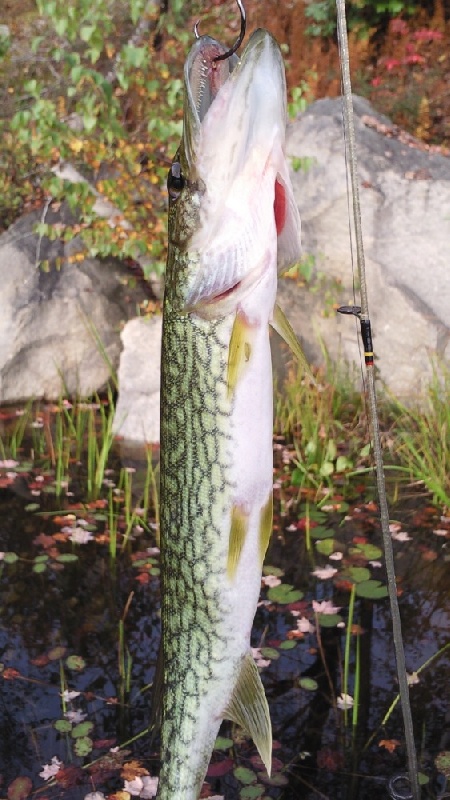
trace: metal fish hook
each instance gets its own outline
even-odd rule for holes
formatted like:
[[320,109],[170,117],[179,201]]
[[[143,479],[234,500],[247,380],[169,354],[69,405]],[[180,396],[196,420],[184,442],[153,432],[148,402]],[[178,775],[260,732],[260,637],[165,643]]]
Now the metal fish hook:
[[240,46],[245,36],[246,28],[246,12],[242,0],[236,0],[240,12],[241,18],[241,23],[240,32],[238,37],[235,43],[230,50],[220,55],[216,56],[212,61],[215,62],[227,59],[231,57],[237,50]]
[[[229,51],[217,56],[212,61],[216,62],[220,60],[224,60],[232,56],[240,46],[244,38],[246,29],[246,12],[242,0],[236,0],[241,16],[241,29],[238,38],[233,46]],[[200,20],[197,20],[194,26],[194,34],[196,39],[200,39],[199,28]]]

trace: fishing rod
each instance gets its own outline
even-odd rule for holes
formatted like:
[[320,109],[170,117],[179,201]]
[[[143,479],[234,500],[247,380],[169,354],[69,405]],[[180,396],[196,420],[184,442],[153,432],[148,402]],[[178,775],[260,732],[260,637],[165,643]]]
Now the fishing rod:
[[409,781],[412,800],[420,800],[421,793],[418,778],[418,767],[414,739],[413,725],[406,668],[400,613],[398,603],[393,548],[389,525],[389,513],[386,490],[375,382],[373,345],[369,312],[364,250],[362,235],[361,215],[356,147],[346,17],[345,0],[336,0],[338,41],[340,56],[345,144],[350,174],[355,236],[357,271],[360,288],[360,306],[342,306],[338,310],[341,314],[352,315],[359,319],[361,336],[364,348],[365,370],[373,452],[380,511],[380,518],[386,566],[388,591],[392,620],[393,639],[401,705],[405,734]]

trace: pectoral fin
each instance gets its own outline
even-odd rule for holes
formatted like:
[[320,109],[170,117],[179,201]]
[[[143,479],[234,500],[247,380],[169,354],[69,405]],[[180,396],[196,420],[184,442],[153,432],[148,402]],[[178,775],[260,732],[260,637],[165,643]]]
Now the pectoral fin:
[[274,310],[273,319],[271,323],[275,331],[280,335],[305,371],[312,383],[315,385],[316,381],[312,373],[304,352],[290,323],[280,306],[276,304]]
[[268,705],[259,673],[252,656],[249,652],[244,659],[239,677],[231,699],[224,713],[224,717],[240,725],[253,740],[269,775],[271,771],[272,751],[272,732]]

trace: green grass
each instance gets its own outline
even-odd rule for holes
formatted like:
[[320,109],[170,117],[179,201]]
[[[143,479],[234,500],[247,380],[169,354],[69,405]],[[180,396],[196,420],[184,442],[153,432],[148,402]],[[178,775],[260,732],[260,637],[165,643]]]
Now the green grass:
[[[294,468],[291,474],[293,484],[303,489],[321,490],[325,487],[331,487],[337,480],[341,483],[373,470],[367,412],[363,396],[355,391],[347,374],[339,366],[331,367],[329,361],[325,369],[316,373],[317,385],[312,384],[300,369],[290,365],[285,381],[275,392],[275,433],[282,436],[292,445]],[[443,363],[435,363],[432,380],[425,395],[409,408],[396,399],[379,393],[380,426],[385,447],[385,468],[399,480],[423,483],[435,504],[450,507],[450,369]]]
[[395,400],[396,423],[394,429],[396,441],[396,453],[400,462],[408,472],[411,480],[423,482],[432,495],[435,503],[450,507],[450,368],[442,362],[434,364],[433,377],[426,395],[414,406],[409,408]]

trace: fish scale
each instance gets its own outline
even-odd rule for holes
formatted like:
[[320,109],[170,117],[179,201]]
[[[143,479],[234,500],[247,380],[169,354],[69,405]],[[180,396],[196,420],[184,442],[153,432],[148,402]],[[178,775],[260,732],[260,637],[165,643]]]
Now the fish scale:
[[[162,623],[166,645],[164,656],[164,681],[166,696],[173,697],[173,703],[165,711],[161,746],[171,754],[171,771],[175,776],[175,783],[168,782],[160,794],[160,798],[185,798],[198,785],[198,777],[186,762],[186,750],[191,748],[195,732],[196,697],[207,688],[226,653],[227,641],[221,628],[221,620],[226,612],[220,598],[220,580],[227,551],[220,527],[230,487],[227,475],[230,460],[229,421],[232,403],[226,398],[226,376],[230,321],[206,322],[190,315],[171,314],[167,303],[164,311],[163,344],[161,452],[161,529],[173,532],[162,547]],[[205,395],[216,400],[206,406],[202,399]],[[180,277],[175,258],[174,267]]]

